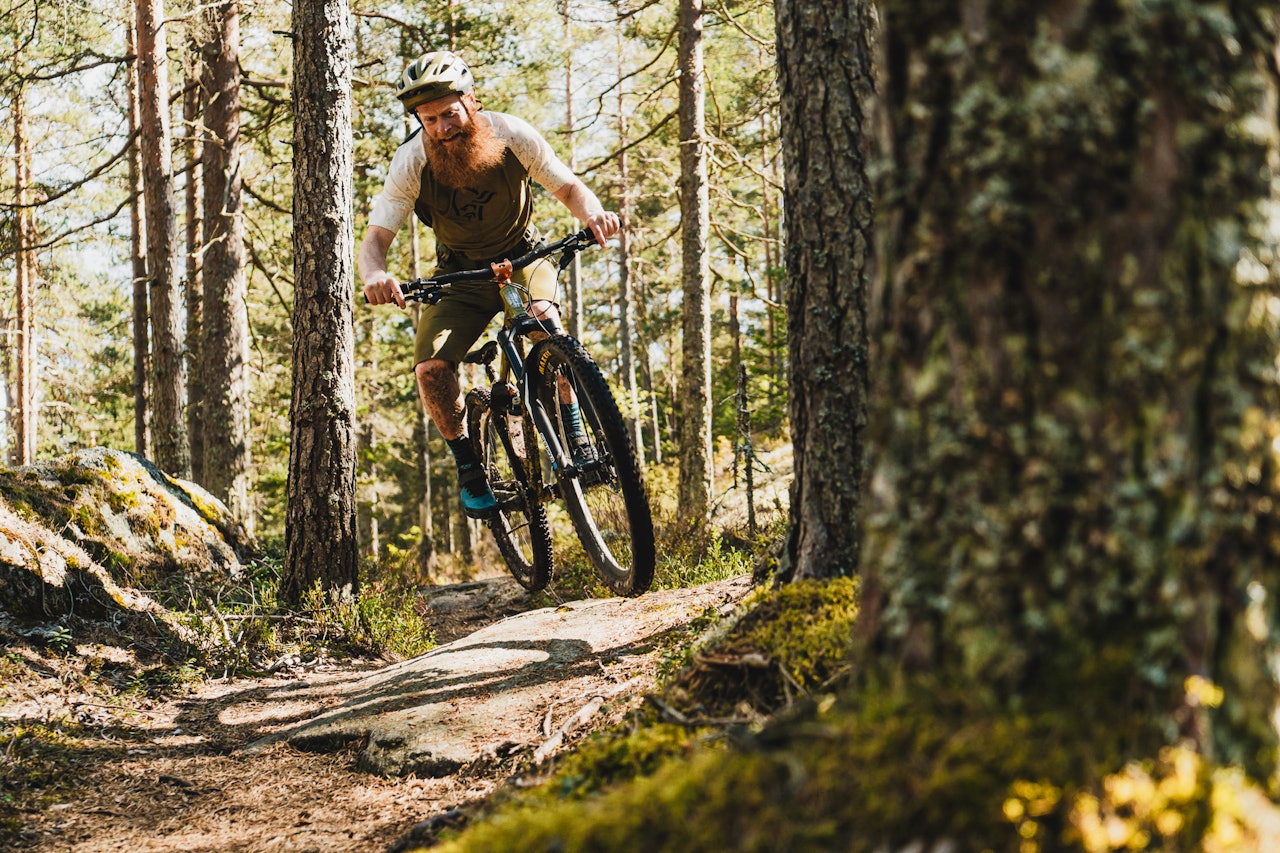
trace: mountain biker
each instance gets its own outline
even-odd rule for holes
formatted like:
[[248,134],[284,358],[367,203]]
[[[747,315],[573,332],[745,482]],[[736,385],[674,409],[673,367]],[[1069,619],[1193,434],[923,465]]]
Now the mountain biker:
[[[475,96],[473,74],[461,58],[448,50],[425,53],[405,68],[396,93],[408,113],[417,117],[423,133],[416,132],[395,151],[383,190],[374,201],[367,231],[358,252],[358,267],[367,300],[373,305],[395,302],[402,310],[407,305],[397,279],[386,270],[387,252],[397,232],[412,212],[435,232],[437,247],[437,274],[480,268],[490,263],[526,254],[541,239],[532,223],[532,180],[540,184],[591,230],[601,245],[619,229],[618,215],[605,211],[597,197],[557,158],[544,138],[528,123],[514,116],[483,110]],[[425,409],[445,439],[457,463],[462,504],[468,516],[484,518],[496,508],[496,500],[465,430],[463,399],[456,367],[502,306],[497,287],[487,281],[452,286],[448,298],[422,308],[414,349],[416,382]],[[545,259],[513,273],[512,280],[530,291],[532,316],[558,321],[555,265]],[[572,447],[586,447],[576,403],[562,398]]]

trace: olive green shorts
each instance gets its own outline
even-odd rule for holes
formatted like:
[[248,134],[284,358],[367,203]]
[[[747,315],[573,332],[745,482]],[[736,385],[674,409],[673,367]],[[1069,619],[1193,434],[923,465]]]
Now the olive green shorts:
[[[440,359],[458,364],[484,332],[495,315],[503,310],[498,285],[492,282],[467,282],[449,286],[441,300],[434,305],[424,304],[421,312],[415,340],[414,365],[432,359]],[[542,259],[527,267],[513,272],[512,280],[526,295],[526,305],[531,299],[556,302],[557,276],[555,264],[546,259]],[[432,275],[458,271],[441,265]]]

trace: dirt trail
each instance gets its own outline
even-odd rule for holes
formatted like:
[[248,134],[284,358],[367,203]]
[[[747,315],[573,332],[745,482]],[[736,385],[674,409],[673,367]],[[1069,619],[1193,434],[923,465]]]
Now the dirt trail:
[[[626,713],[651,686],[662,657],[688,639],[686,625],[709,607],[726,613],[749,591],[749,578],[742,577],[695,588],[654,592],[637,599],[582,602],[519,614],[524,597],[511,581],[498,579],[438,590],[432,599],[432,620],[444,645],[416,659],[388,666],[320,664],[282,677],[207,684],[192,695],[134,708],[120,731],[85,750],[82,764],[86,795],[30,818],[21,850],[163,853],[170,851],[385,851],[419,822],[484,796],[519,767]],[[422,776],[375,775],[358,768]]]

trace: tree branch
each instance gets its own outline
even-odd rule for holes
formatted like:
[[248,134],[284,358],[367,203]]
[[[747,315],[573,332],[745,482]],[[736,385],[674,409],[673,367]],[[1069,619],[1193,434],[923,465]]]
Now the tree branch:
[[12,202],[0,202],[0,207],[13,210],[37,208],[61,198],[79,189],[98,177],[110,168],[128,153],[135,139],[141,131],[136,129],[128,138],[121,150],[107,161],[78,181],[64,188],[59,192],[35,202],[24,203]]

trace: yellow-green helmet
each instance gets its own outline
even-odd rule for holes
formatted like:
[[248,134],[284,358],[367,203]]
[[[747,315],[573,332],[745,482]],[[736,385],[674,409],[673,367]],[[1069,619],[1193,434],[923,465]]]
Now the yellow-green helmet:
[[465,95],[473,91],[474,79],[470,70],[460,57],[449,51],[435,51],[423,54],[405,69],[397,86],[397,96],[404,105],[407,112],[412,113],[417,106],[450,94]]

